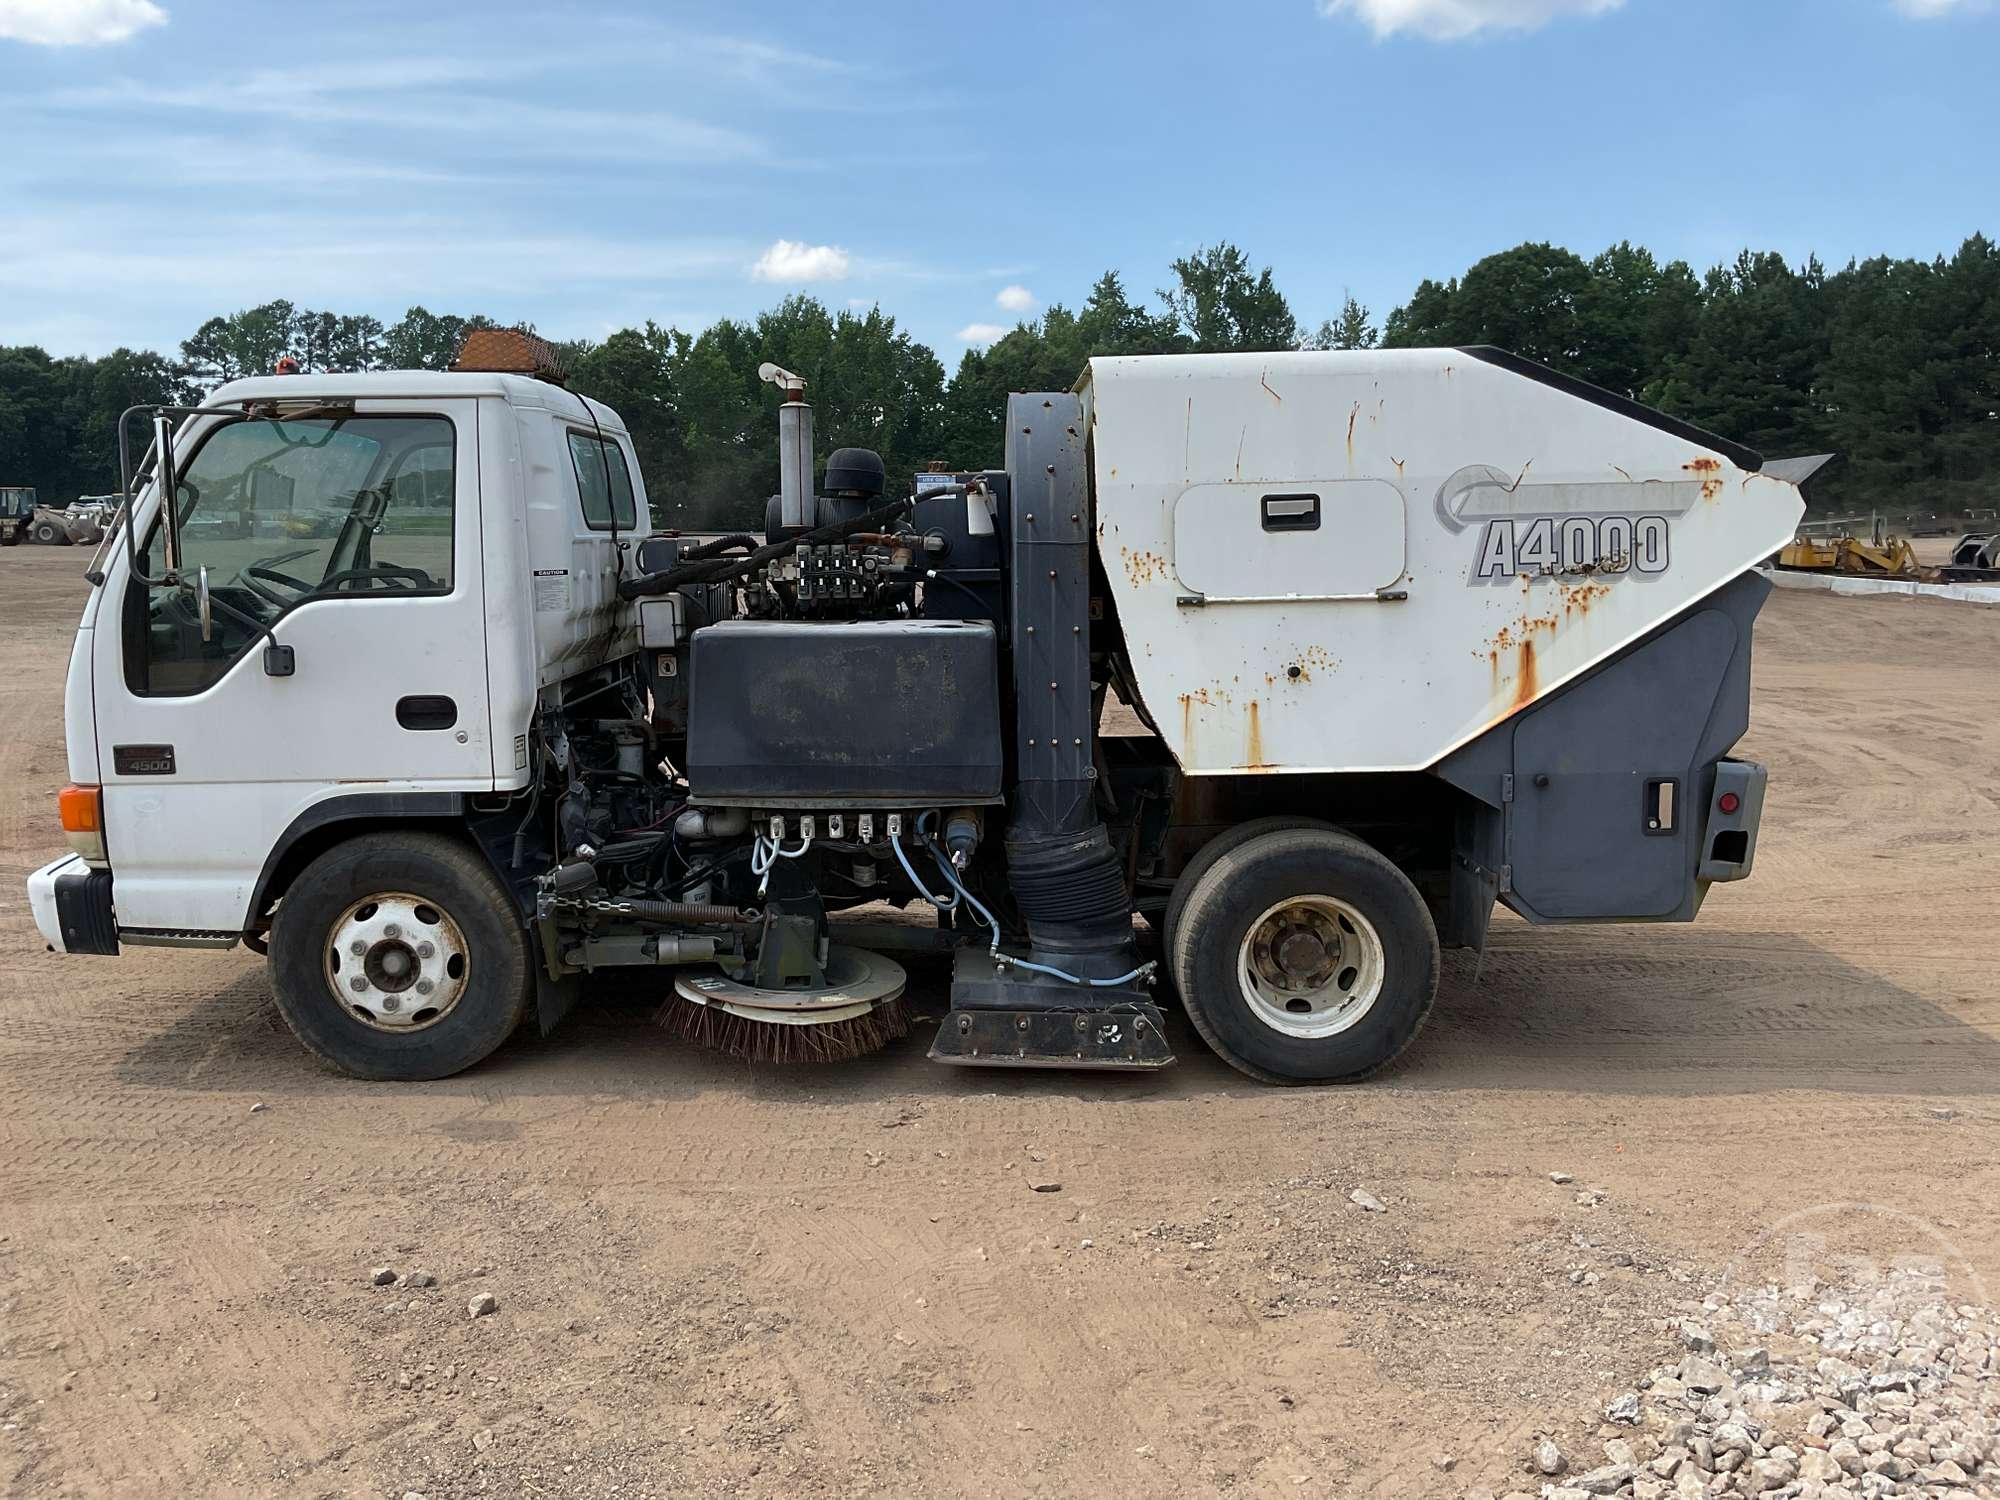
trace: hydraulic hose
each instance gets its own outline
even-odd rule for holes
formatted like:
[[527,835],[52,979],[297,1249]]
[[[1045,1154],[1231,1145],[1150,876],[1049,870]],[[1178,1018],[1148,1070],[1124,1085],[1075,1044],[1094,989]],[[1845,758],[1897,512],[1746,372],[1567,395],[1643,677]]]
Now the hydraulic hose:
[[620,597],[628,600],[661,595],[691,584],[728,582],[751,575],[771,561],[795,550],[800,546],[834,542],[858,532],[873,532],[911,506],[912,501],[905,497],[861,515],[820,527],[757,549],[742,557],[722,557],[683,561],[661,573],[621,580],[618,586]]

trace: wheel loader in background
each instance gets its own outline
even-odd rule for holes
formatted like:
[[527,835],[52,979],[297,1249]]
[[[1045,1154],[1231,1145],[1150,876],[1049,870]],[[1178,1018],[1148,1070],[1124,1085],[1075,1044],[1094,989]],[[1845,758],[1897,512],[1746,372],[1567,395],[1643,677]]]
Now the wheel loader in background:
[[18,486],[0,486],[0,546],[18,545],[26,539],[37,508],[36,492],[32,487]]
[[67,508],[39,505],[36,488],[24,486],[0,486],[0,545],[14,545],[28,540],[42,545],[93,545],[101,540],[110,514],[115,508],[117,497],[105,496],[85,497]]
[[[453,370],[234,381],[197,409],[149,409],[152,447],[126,484],[135,515],[99,556],[69,672],[63,824],[74,848],[28,882],[39,930],[62,952],[243,944],[269,957],[280,1009],[308,1048],[363,1078],[434,1079],[478,1063],[529,1015],[554,1026],[593,973],[654,970],[664,1023],[680,1035],[755,1058],[812,1061],[866,1053],[909,1030],[903,958],[928,951],[952,964],[930,1056],[957,1066],[1148,1069],[1173,1061],[1162,1010],[1177,1001],[1205,1042],[1244,1074],[1279,1084],[1363,1079],[1404,1051],[1433,1005],[1441,946],[1481,946],[1496,902],[1534,923],[1691,921],[1711,887],[1751,873],[1766,772],[1728,753],[1747,725],[1752,624],[1770,587],[1752,569],[1794,535],[1804,471],[1487,348],[1093,359],[1073,390],[1012,396],[1000,468],[891,484],[872,451],[838,449],[818,475],[806,381],[778,367],[780,489],[758,534],[655,533],[631,440],[614,411],[565,390],[546,345],[503,331],[472,336]],[[325,535],[293,536],[253,523],[260,504],[336,513]],[[1137,732],[1103,730],[1112,696]]]

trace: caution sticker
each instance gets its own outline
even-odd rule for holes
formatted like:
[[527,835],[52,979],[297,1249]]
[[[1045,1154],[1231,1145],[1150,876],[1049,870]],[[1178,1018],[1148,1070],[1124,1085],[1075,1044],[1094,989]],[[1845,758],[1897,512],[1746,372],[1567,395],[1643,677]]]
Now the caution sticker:
[[551,611],[569,611],[572,601],[570,573],[567,569],[544,569],[534,571],[534,608],[536,612]]

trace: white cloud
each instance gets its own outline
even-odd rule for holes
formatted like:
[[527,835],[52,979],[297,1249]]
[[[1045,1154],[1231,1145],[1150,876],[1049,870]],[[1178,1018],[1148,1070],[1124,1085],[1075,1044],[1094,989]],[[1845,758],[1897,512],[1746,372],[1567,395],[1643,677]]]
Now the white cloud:
[[[188,214],[170,248],[164,249],[130,233],[130,213],[68,209],[61,213],[0,221],[0,297],[12,293],[11,307],[77,306],[102,317],[114,303],[129,303],[132,321],[155,316],[150,303],[187,301],[210,311],[286,296],[302,304],[399,308],[410,300],[450,303],[476,299],[497,317],[512,312],[497,299],[517,297],[552,265],[562,265],[569,284],[654,287],[715,277],[742,263],[743,247],[702,240],[617,239],[582,232],[524,230],[497,220],[431,215],[390,216],[379,221],[377,235],[341,233],[342,218],[285,211],[221,216],[205,223]],[[11,320],[0,328],[0,343],[13,342]],[[119,340],[133,343],[144,336],[132,331]]]
[[957,336],[960,342],[970,345],[993,343],[1011,331],[1008,327],[999,324],[974,322],[959,330]]
[[753,280],[790,284],[819,281],[838,281],[846,278],[850,268],[850,256],[846,250],[832,245],[814,245],[781,239],[772,244],[756,261],[750,273]]
[[1933,19],[1956,14],[1968,14],[1989,8],[1989,0],[1894,0],[1897,9],[1907,16],[1917,19]]
[[168,14],[153,0],[0,0],[0,38],[48,46],[94,46],[124,41],[141,30],[166,23]]
[[[1533,30],[1566,16],[1596,16],[1621,7],[1625,0],[1319,0],[1320,12],[1327,16],[1351,14],[1365,22],[1379,39],[1405,30],[1433,40],[1447,41],[1466,38],[1486,30]],[[1949,3],[1949,0],[1915,0],[1921,4]]]
[[735,130],[677,116],[538,104],[439,87],[459,82],[501,81],[510,76],[505,65],[414,61],[400,64],[337,63],[313,69],[260,71],[240,80],[169,87],[127,82],[55,90],[35,101],[57,109],[98,113],[108,108],[184,111],[208,120],[219,114],[258,116],[308,125],[342,124],[383,128],[404,142],[427,130],[505,139],[516,154],[569,155],[586,148],[594,159],[761,162],[770,158],[764,143]]
[[1017,284],[1005,286],[996,296],[995,301],[1001,309],[1012,312],[1024,312],[1035,306],[1037,300],[1032,292],[1024,286]]

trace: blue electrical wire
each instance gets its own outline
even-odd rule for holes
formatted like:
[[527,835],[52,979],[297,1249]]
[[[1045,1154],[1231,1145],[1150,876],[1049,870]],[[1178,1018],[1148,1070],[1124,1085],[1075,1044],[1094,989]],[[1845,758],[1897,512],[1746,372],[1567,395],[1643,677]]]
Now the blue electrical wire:
[[954,893],[948,902],[932,894],[917,875],[902,846],[902,841],[898,838],[890,842],[905,873],[919,894],[940,911],[951,911],[958,908],[962,897]]
[[[1001,930],[997,920],[961,881],[945,853],[934,841],[925,840],[942,873],[957,893],[957,898],[968,904],[993,933],[988,955],[998,962],[1032,972],[1044,974],[1072,984],[1097,988],[1119,987],[1150,975],[1157,967],[1156,963],[1149,962],[1126,974],[1115,978],[1091,979],[1000,952]],[[897,849],[900,858],[902,851],[898,842]],[[906,872],[911,869],[905,859]]]

